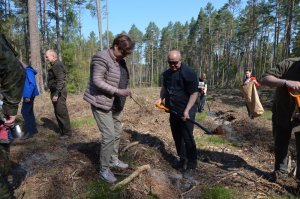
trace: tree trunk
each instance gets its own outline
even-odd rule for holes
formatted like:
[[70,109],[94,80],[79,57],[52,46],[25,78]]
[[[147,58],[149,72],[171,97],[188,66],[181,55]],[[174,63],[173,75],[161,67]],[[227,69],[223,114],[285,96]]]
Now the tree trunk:
[[277,51],[279,39],[280,27],[279,28],[280,21],[279,8],[279,4],[276,0],[276,9],[275,26],[274,33],[275,37],[274,41],[273,56],[273,65],[272,67],[276,65],[278,61],[278,55]]
[[99,38],[100,44],[100,50],[103,50],[102,37],[102,13],[101,0],[96,0],[96,6],[98,21]]
[[111,48],[110,47],[109,34],[109,26],[108,23],[109,25],[108,15],[109,17],[108,12],[108,0],[106,0],[106,35],[107,45],[107,49]]
[[283,47],[282,52],[282,59],[285,59],[289,57],[290,53],[290,49],[291,33],[291,29],[293,17],[293,13],[295,0],[290,0],[290,1],[288,5],[288,14],[286,22],[286,27],[285,38]]
[[58,57],[61,61],[62,60],[61,53],[61,40],[60,29],[59,20],[58,5],[58,0],[56,0],[54,1],[55,7],[55,11],[56,27],[57,43],[57,51]]
[[31,57],[31,66],[37,69],[38,73],[37,78],[37,80],[39,87],[40,92],[43,93],[44,91],[42,74],[40,49],[39,38],[38,24],[37,19],[38,21],[37,14],[37,5],[36,0],[31,0],[29,1],[28,2],[29,24],[30,47]]

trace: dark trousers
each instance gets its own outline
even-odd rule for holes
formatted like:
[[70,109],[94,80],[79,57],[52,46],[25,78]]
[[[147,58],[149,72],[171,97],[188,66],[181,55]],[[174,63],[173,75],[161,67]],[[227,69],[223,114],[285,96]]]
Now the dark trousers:
[[[54,108],[54,112],[57,120],[61,135],[71,135],[71,128],[69,115],[66,102],[67,94],[66,90],[64,88],[60,95],[58,98],[57,102],[52,102]],[[51,94],[51,98],[52,100],[52,96]]]
[[33,134],[38,132],[36,126],[36,124],[34,112],[33,106],[34,108],[34,98],[31,98],[30,102],[26,102],[23,100],[21,112],[24,119],[25,133]]
[[[278,125],[280,124],[275,124],[276,122],[276,118],[273,114],[273,134],[275,142],[275,168],[273,169],[283,172],[287,173],[288,171],[288,150],[291,137],[292,130],[294,126],[292,122],[287,122],[289,123]],[[300,182],[300,132],[295,132],[295,135],[297,159],[296,168],[297,166],[296,173],[296,179],[299,184]]]
[[273,133],[275,144],[275,170],[279,170],[283,172],[287,172],[288,170],[288,149],[291,136],[292,128],[287,125],[285,127],[277,125],[276,126],[273,122]]
[[203,112],[204,111],[204,107],[206,102],[206,95],[204,95],[200,93],[199,92],[198,99],[198,112]]
[[[195,169],[197,165],[197,151],[195,142],[193,134],[194,124],[190,122],[186,121],[186,122],[176,115],[172,114],[170,114],[170,123],[172,134],[175,144],[178,156],[179,156],[181,160],[188,160],[187,167],[189,169]],[[190,115],[190,119],[194,120],[195,118],[195,112],[191,114]]]
[[9,144],[0,144],[0,198],[6,199],[10,199],[14,198],[13,195],[13,190],[10,189],[8,185],[7,178],[8,173],[9,175],[10,169],[9,150]]

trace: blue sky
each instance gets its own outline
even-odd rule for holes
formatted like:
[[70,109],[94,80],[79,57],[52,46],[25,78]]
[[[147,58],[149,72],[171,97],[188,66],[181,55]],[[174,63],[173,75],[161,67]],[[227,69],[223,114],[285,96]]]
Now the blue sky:
[[[182,1],[178,0],[129,0],[125,1],[119,0],[108,0],[109,24],[109,28],[111,32],[115,35],[124,31],[128,32],[134,23],[138,29],[144,33],[146,28],[152,20],[157,25],[161,31],[162,27],[166,27],[170,21],[174,22],[178,21],[182,23],[189,22],[193,16],[196,20],[201,7],[202,8],[205,8],[208,2],[211,2],[215,9],[221,8],[229,0],[186,0]],[[82,18],[82,33],[86,39],[89,35],[92,30],[98,35],[98,26],[97,22],[96,17],[93,18],[88,10],[84,10]],[[106,19],[103,19],[102,28],[103,34],[106,29]],[[104,5],[106,1],[102,1],[102,5]]]

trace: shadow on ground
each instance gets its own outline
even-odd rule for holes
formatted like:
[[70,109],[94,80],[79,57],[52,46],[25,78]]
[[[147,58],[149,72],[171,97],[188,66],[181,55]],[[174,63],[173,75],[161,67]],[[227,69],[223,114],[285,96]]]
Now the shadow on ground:
[[88,157],[96,170],[99,171],[99,161],[100,153],[99,155],[100,149],[101,144],[98,142],[91,142],[89,143],[75,143],[68,146],[68,150],[75,150],[80,152],[81,153],[82,153]]
[[43,127],[53,131],[58,134],[59,134],[59,130],[60,131],[58,126],[57,123],[52,120],[48,118],[43,117],[40,119],[43,123],[42,124]]

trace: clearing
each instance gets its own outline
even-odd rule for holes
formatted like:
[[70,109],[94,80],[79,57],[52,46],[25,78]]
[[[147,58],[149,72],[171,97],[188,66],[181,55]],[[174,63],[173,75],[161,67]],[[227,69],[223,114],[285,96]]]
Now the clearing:
[[[68,95],[68,106],[73,129],[73,137],[67,141],[58,138],[56,121],[48,93],[36,98],[35,109],[39,133],[29,140],[24,141],[14,140],[11,149],[11,159],[13,163],[13,171],[10,180],[15,189],[15,195],[19,198],[27,199],[88,198],[160,198],[164,199],[189,198],[214,198],[282,198],[293,197],[293,188],[297,185],[292,177],[285,182],[272,183],[269,178],[274,166],[273,141],[271,127],[271,114],[270,109],[273,96],[273,90],[267,89],[260,90],[261,101],[265,109],[265,115],[254,119],[248,118],[241,91],[237,89],[221,89],[209,91],[208,104],[204,113],[197,115],[197,119],[202,125],[220,135],[208,135],[196,126],[194,133],[197,144],[198,154],[198,165],[196,174],[193,179],[184,179],[179,171],[173,169],[171,165],[177,157],[169,126],[168,113],[158,109],[153,105],[159,94],[159,88],[142,88],[134,90],[133,100],[128,98],[124,112],[123,127],[124,133],[122,137],[120,149],[120,159],[129,163],[130,168],[124,171],[113,170],[120,181],[128,176],[141,166],[149,164],[151,169],[141,173],[123,188],[116,191],[111,191],[108,185],[100,180],[97,174],[99,167],[100,134],[92,115],[89,104],[82,100],[82,95]],[[293,137],[290,148],[291,160],[295,159],[295,142]],[[292,160],[291,168],[296,164]],[[18,118],[20,124],[22,119]]]

